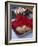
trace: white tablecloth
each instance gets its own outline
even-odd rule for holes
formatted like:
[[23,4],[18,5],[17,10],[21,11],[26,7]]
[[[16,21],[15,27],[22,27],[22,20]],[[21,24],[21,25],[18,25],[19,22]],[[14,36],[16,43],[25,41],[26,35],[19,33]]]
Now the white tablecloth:
[[23,37],[19,36],[21,37],[17,36],[17,35],[12,28],[11,32],[12,30],[11,35],[12,40],[13,39],[17,39],[28,38],[32,38],[32,32],[29,33],[24,35]]

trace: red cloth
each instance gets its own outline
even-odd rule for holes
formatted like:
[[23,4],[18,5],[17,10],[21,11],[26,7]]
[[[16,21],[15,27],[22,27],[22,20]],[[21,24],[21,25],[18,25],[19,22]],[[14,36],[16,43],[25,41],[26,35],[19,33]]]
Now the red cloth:
[[16,15],[16,21],[12,22],[12,28],[16,29],[16,27],[25,25],[31,28],[32,30],[32,19],[30,19],[23,15]]

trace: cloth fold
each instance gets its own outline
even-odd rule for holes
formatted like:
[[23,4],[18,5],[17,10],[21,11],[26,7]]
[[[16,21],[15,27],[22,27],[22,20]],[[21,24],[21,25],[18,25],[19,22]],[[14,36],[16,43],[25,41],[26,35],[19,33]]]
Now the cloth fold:
[[14,21],[12,21],[12,28],[17,29],[15,28],[21,26],[25,25],[31,28],[32,30],[32,26],[33,20],[28,18],[27,15],[23,16],[25,15],[21,15],[17,14],[16,16],[16,20]]

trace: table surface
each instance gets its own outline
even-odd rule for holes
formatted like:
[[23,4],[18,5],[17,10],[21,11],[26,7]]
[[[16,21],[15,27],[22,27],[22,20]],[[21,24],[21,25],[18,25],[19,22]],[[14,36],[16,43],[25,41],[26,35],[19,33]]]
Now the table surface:
[[11,38],[13,39],[17,39],[28,38],[32,38],[32,32],[27,33],[29,34],[24,34],[24,36],[20,36],[20,37],[15,33],[13,29],[10,31],[12,31],[11,34]]

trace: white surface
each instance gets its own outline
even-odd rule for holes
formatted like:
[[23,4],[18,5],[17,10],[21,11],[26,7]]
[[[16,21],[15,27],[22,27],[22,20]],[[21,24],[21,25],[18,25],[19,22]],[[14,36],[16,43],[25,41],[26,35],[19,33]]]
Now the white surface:
[[22,35],[18,35],[13,31],[15,30],[11,29],[11,40],[8,42],[11,43],[21,42],[25,42],[34,41],[32,40],[33,32],[28,32]]
[[12,34],[12,39],[19,39],[28,38],[32,38],[32,32],[22,35],[24,36],[20,35],[22,36],[19,35],[19,36],[15,33],[13,29],[11,30],[12,32],[11,36]]

